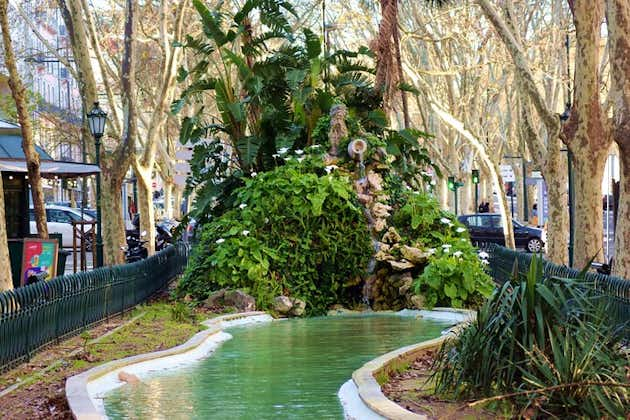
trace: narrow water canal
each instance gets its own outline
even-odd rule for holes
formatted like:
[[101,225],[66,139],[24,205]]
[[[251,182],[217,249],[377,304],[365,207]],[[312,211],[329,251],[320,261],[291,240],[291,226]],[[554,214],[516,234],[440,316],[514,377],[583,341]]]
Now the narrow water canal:
[[403,316],[374,314],[365,316],[347,316],[298,319],[251,326],[236,327],[226,330],[234,337],[220,346],[214,354],[205,359],[176,370],[157,374],[137,385],[126,385],[108,394],[104,401],[107,414],[111,419],[135,418],[148,419],[342,419],[343,412],[337,393],[342,384],[351,377],[352,372],[371,359],[399,347],[437,337],[449,323]]

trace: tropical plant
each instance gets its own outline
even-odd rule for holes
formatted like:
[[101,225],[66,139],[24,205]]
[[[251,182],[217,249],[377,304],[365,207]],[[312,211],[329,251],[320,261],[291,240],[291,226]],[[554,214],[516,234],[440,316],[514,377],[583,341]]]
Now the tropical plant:
[[434,379],[437,393],[469,398],[490,397],[482,401],[509,400],[517,411],[547,416],[603,418],[607,417],[618,418],[626,416],[630,401],[630,394],[627,373],[630,359],[621,352],[620,337],[607,321],[605,303],[581,280],[562,279],[543,276],[542,259],[533,258],[527,276],[516,275],[492,296],[480,310],[476,320],[461,331],[457,337],[449,340],[443,345],[436,359]]
[[[299,150],[318,144],[327,149],[331,105],[343,103],[347,109],[348,138],[365,137],[394,157],[393,164],[411,184],[417,177],[417,166],[431,165],[426,150],[420,147],[419,140],[428,136],[420,131],[409,129],[399,131],[388,129],[386,116],[382,108],[382,94],[374,89],[373,53],[363,46],[355,51],[339,50],[324,54],[318,36],[305,27],[298,35],[291,32],[290,19],[296,14],[290,3],[265,0],[248,0],[239,11],[233,14],[222,12],[220,6],[211,11],[201,0],[193,0],[194,5],[201,19],[203,33],[198,37],[187,36],[182,47],[190,51],[195,58],[191,65],[179,69],[178,80],[186,85],[180,98],[172,104],[172,112],[176,113],[187,107],[196,111],[181,120],[180,143],[194,145],[192,174],[188,181],[188,191],[196,190],[197,199],[192,216],[200,220],[207,220],[210,214],[219,215],[231,204],[222,205],[235,188],[242,185],[240,177],[271,170],[284,162],[278,158],[280,150]],[[254,31],[250,15],[260,18],[259,33]],[[205,107],[209,96],[216,105],[216,114]]]
[[235,204],[220,217],[203,226],[200,242],[195,248],[187,271],[179,286],[179,294],[189,294],[196,299],[204,299],[210,291],[222,288],[237,288],[245,290],[255,298],[259,307],[269,308],[274,297],[283,294],[302,299],[307,303],[307,313],[320,315],[333,303],[351,303],[360,296],[354,280],[363,273],[372,252],[365,219],[347,178],[337,173],[328,174],[319,156],[299,162],[294,158],[285,165],[246,180],[245,185],[234,192]]

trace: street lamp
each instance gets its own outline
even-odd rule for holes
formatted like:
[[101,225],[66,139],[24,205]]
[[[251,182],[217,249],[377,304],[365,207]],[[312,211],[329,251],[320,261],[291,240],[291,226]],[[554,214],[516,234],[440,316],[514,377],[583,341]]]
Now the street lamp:
[[[94,105],[92,109],[87,115],[89,129],[95,140],[95,150],[96,154],[95,163],[100,168],[100,140],[104,133],[107,117],[107,113],[100,108],[98,102],[94,102]],[[96,259],[98,268],[103,266],[103,248],[101,223],[102,219],[101,206],[101,173],[99,172],[96,179],[97,220],[96,245],[97,258]]]

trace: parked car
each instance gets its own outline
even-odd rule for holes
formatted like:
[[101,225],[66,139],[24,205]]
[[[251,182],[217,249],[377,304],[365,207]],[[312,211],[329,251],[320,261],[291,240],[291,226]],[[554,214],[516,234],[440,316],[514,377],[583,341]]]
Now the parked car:
[[[46,210],[48,233],[58,233],[62,234],[62,247],[72,247],[73,243],[73,230],[72,221],[82,221],[80,220],[90,221],[95,220],[86,213],[85,213],[83,219],[81,217],[81,210],[68,207],[55,205],[46,205]],[[33,207],[29,209],[30,231],[32,234],[37,232]],[[80,243],[78,239],[76,243]]]
[[[496,243],[501,245],[505,245],[502,223],[500,214],[486,213],[460,215],[457,219],[467,227],[473,243]],[[536,253],[542,251],[545,245],[546,239],[546,232],[542,229],[530,227],[513,220],[514,233],[516,246],[520,248],[524,248],[529,252]]]

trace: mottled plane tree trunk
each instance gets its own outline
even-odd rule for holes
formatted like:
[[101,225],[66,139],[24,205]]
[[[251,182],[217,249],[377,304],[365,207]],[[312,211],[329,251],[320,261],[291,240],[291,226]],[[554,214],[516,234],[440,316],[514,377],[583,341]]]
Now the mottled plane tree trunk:
[[40,158],[35,146],[33,135],[33,125],[29,113],[25,87],[18,72],[15,59],[7,14],[8,0],[0,0],[0,22],[4,51],[4,63],[9,73],[9,84],[16,107],[19,122],[21,127],[22,139],[22,146],[25,156],[35,216],[37,230],[39,238],[48,238],[48,233],[40,168]]
[[606,14],[609,39],[609,52],[612,83],[609,96],[613,109],[613,115],[612,136],[619,146],[620,155],[621,179],[617,218],[618,222],[615,232],[615,259],[613,267],[614,274],[630,280],[630,3],[626,0],[607,0],[606,5]]
[[603,222],[602,211],[602,191],[601,184],[606,160],[611,142],[611,138],[600,100],[600,77],[601,39],[600,30],[604,14],[604,2],[593,2],[589,0],[574,0],[572,4],[573,19],[576,32],[574,86],[575,94],[570,116],[563,129],[563,138],[573,156],[575,200],[574,201],[574,227],[575,231],[574,252],[574,266],[580,268],[586,266],[591,259],[603,260],[602,245]]

